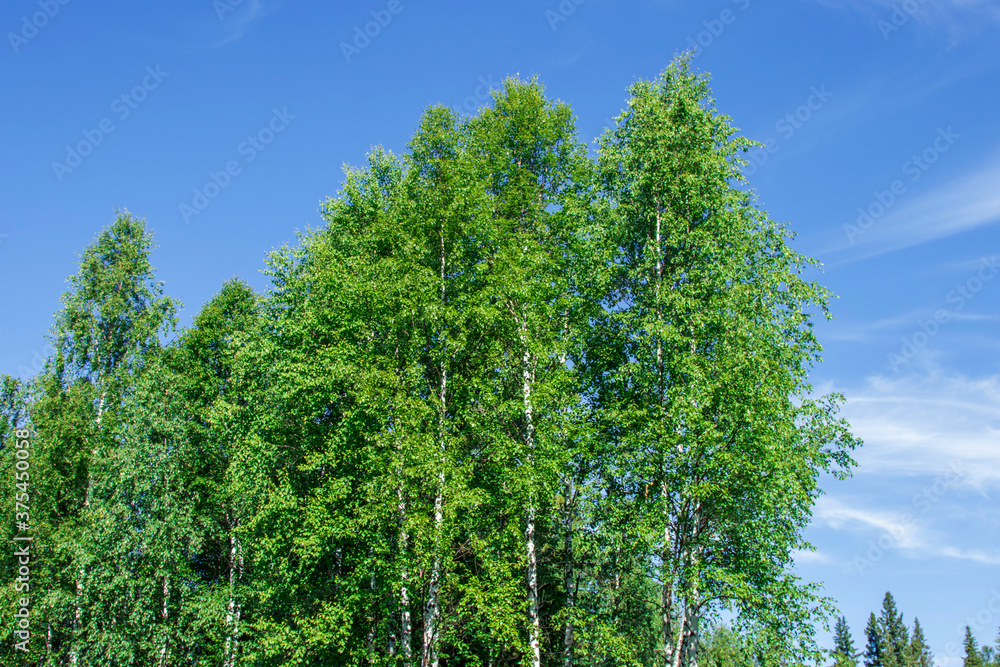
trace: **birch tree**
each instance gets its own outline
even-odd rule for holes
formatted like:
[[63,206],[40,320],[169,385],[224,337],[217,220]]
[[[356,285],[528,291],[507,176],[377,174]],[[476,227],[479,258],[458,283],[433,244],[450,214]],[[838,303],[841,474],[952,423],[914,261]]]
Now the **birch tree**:
[[[475,180],[488,196],[489,218],[495,227],[485,283],[500,313],[492,335],[499,340],[495,402],[508,405],[511,422],[499,426],[513,436],[504,464],[514,473],[511,508],[523,517],[523,561],[525,574],[527,647],[531,665],[541,666],[545,640],[542,628],[555,609],[546,609],[541,593],[544,578],[557,577],[565,587],[563,604],[571,600],[574,587],[572,571],[546,573],[539,552],[559,531],[558,524],[543,525],[550,513],[560,477],[569,468],[568,452],[572,451],[569,411],[578,406],[579,396],[567,361],[588,313],[577,290],[576,257],[580,251],[582,222],[588,219],[586,148],[577,141],[572,115],[567,105],[549,101],[537,81],[525,82],[510,79],[494,95],[494,104],[468,123],[470,157],[475,161]],[[566,559],[572,559],[573,519],[571,515],[565,521],[563,547]],[[572,652],[572,621],[567,619],[563,629],[563,653]],[[574,489],[567,488],[562,509],[571,513],[576,501]]]
[[612,343],[602,351],[608,381],[602,398],[613,415],[620,449],[618,473],[625,483],[618,500],[634,504],[635,536],[644,540],[660,586],[661,649],[664,661],[674,667],[695,664],[702,621],[720,607],[730,607],[747,626],[761,627],[769,642],[780,640],[790,654],[819,656],[809,634],[789,634],[788,618],[822,612],[825,604],[789,573],[793,549],[799,547],[822,470],[841,474],[851,463],[848,453],[856,444],[843,421],[834,417],[839,396],[813,400],[806,373],[821,351],[809,324],[811,312],[826,313],[827,290],[799,276],[813,262],[796,254],[785,242],[789,234],[756,207],[751,193],[742,187],[740,153],[752,144],[736,136],[728,118],[715,110],[705,78],[689,73],[686,57],[679,58],[655,81],[634,84],[628,106],[601,144],[601,160],[615,217],[618,274],[607,297],[609,308],[601,326]]

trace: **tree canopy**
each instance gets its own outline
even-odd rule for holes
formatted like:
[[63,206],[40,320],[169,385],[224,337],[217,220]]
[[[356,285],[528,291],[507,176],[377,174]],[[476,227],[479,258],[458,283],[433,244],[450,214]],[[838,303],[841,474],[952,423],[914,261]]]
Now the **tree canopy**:
[[[817,264],[790,248],[791,232],[762,212],[742,173],[749,142],[714,105],[706,76],[693,73],[682,55],[655,80],[634,83],[625,109],[592,156],[578,138],[570,106],[548,97],[538,80],[509,79],[477,115],[460,117],[441,105],[427,109],[403,155],[375,148],[364,167],[347,169],[341,191],[322,205],[322,225],[266,258],[272,288],[264,295],[233,279],[174,337],[177,303],[164,295],[150,265],[152,235],[143,221],[123,211],[84,253],[52,330],[55,352],[40,375],[22,382],[3,377],[0,464],[13,476],[15,429],[31,431],[32,639],[26,656],[4,644],[0,658],[36,665],[556,665],[819,664],[824,658],[813,628],[833,614],[832,602],[790,570],[825,473],[846,477],[857,440],[837,413],[843,396],[816,396],[807,376],[821,354],[812,319],[827,316],[828,291],[805,276]],[[930,659],[917,624],[911,640],[888,595],[881,622],[870,621],[866,667],[899,667]],[[837,621],[837,665],[857,665],[845,619]],[[8,553],[1,562],[12,580],[18,564]]]

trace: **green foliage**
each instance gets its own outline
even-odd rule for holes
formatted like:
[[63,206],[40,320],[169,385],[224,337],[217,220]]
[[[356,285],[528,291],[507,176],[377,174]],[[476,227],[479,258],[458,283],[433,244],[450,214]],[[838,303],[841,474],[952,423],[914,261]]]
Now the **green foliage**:
[[963,658],[963,667],[983,667],[983,663],[978,644],[969,626],[966,626],[963,644],[965,654]]
[[746,640],[723,624],[719,624],[706,634],[699,649],[699,664],[705,667],[743,667],[753,662],[752,652],[747,645]]
[[691,73],[683,56],[654,81],[634,84],[626,111],[602,142],[599,160],[604,190],[611,207],[610,240],[612,247],[604,310],[591,337],[591,378],[614,450],[610,471],[620,485],[610,497],[641,562],[660,562],[662,636],[659,650],[692,661],[702,619],[723,608],[736,612],[738,626],[754,635],[774,656],[783,652],[789,659],[818,660],[820,655],[805,619],[822,617],[831,607],[788,573],[794,549],[807,547],[801,539],[823,470],[843,475],[852,463],[848,454],[857,444],[844,422],[834,417],[841,396],[812,400],[806,372],[821,350],[811,330],[810,311],[826,312],[827,291],[799,275],[813,261],[795,254],[785,243],[790,234],[760,211],[742,183],[740,154],[753,144],[737,137],[727,117],[715,111],[706,78]]
[[863,660],[866,667],[883,667],[882,657],[884,644],[882,630],[877,619],[873,613],[871,613],[865,630],[866,638],[866,645]]
[[[864,658],[865,667],[880,667],[884,665],[897,665],[903,667],[933,667],[934,660],[918,619],[914,620],[912,634],[908,632],[903,620],[903,614],[897,610],[895,599],[888,591],[883,600],[880,615],[877,619],[874,613],[870,615],[866,629],[866,646]],[[838,647],[842,645],[840,620],[835,634],[837,647],[834,652],[836,664],[840,664],[839,655],[845,652]],[[844,632],[846,632],[846,621],[844,621]]]
[[903,614],[897,611],[895,601],[890,592],[886,592],[883,602],[879,622],[881,646],[880,651],[880,656],[883,667],[902,667],[905,663],[905,652],[909,642],[906,626],[903,621]]
[[[163,295],[148,259],[153,242],[143,222],[122,212],[84,253],[52,332],[56,351],[41,375],[24,384],[5,377],[0,385],[0,471],[13,471],[12,428],[31,425],[36,639],[27,664],[132,665],[628,665],[771,665],[820,661],[812,627],[833,611],[830,602],[790,573],[824,472],[846,476],[857,441],[836,413],[842,396],[813,398],[807,372],[820,356],[811,316],[826,313],[827,291],[802,276],[815,263],[789,249],[789,232],[759,209],[741,174],[748,143],[716,109],[705,77],[692,74],[682,56],[656,80],[633,84],[627,109],[590,160],[568,105],[549,99],[539,82],[510,79],[478,115],[460,119],[443,107],[428,108],[403,156],[375,149],[365,168],[347,169],[342,192],[322,205],[323,224],[266,260],[273,287],[261,297],[240,280],[229,281],[173,341],[176,303]],[[910,644],[895,611],[887,611],[872,650],[922,655],[917,626]],[[846,621],[839,619],[837,665],[857,664]],[[8,575],[17,565],[8,554],[1,564]]]
[[854,642],[846,618],[840,615],[836,621],[834,632],[834,649],[832,655],[834,662],[834,667],[857,667],[860,654],[855,649]]
[[910,641],[904,653],[903,664],[907,667],[933,667],[934,663],[933,656],[923,634],[923,630],[918,619],[915,619],[912,633],[910,636]]

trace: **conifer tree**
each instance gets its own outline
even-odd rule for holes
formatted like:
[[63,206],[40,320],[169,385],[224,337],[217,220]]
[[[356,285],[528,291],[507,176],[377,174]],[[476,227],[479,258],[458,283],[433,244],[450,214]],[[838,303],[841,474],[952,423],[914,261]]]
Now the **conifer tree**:
[[883,646],[884,646],[882,630],[878,621],[874,613],[871,613],[865,630],[866,640],[866,645],[863,660],[865,667],[885,667],[882,658]]
[[855,649],[854,644],[846,618],[839,615],[836,622],[834,632],[834,648],[833,652],[834,664],[835,667],[857,667],[859,654]]
[[983,667],[983,662],[979,650],[978,643],[973,634],[970,627],[966,625],[965,634],[963,641],[963,645],[965,653],[963,657],[963,667]]
[[923,631],[918,619],[915,618],[913,630],[910,636],[910,640],[905,652],[903,664],[907,667],[933,667],[934,663],[933,656],[924,636]]
[[886,592],[883,602],[879,619],[880,635],[883,643],[880,655],[884,667],[903,667],[905,660],[905,653],[909,640],[906,626],[903,621],[903,614],[897,611],[895,601],[890,592]]
[[984,645],[980,650],[980,655],[984,665],[993,665],[994,667],[1000,664],[1000,631],[998,631],[997,639],[993,646]]

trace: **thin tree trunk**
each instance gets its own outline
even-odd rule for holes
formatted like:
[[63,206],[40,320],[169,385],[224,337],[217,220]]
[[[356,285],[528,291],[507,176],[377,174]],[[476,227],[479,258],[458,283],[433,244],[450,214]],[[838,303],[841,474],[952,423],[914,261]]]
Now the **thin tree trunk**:
[[[82,566],[78,568],[78,579],[76,585],[76,592],[73,627],[74,641],[69,652],[69,664],[75,666],[78,662],[78,655],[75,644],[76,637],[79,631],[82,617],[82,599],[84,592],[83,579],[85,575],[85,570]],[[88,477],[84,501],[84,510],[90,509],[93,487],[93,463],[97,456],[97,451],[96,447],[92,450],[87,473]],[[96,419],[97,431],[101,430],[102,417],[106,398],[106,391],[103,391],[99,401]]]
[[407,572],[404,566],[402,573],[401,603],[402,607],[401,616],[401,645],[403,656],[403,661],[404,667],[409,667],[412,663],[412,625],[409,595],[407,584]]
[[534,361],[527,344],[527,327],[525,318],[520,325],[521,342],[524,348],[522,375],[522,386],[525,422],[525,439],[528,455],[529,493],[526,528],[526,543],[528,563],[529,630],[529,643],[533,667],[541,667],[540,647],[540,625],[538,575],[538,561],[535,541],[536,519],[536,511],[533,487],[535,441],[534,436],[534,420],[532,396],[534,377]]
[[242,578],[243,566],[243,557],[238,538],[235,533],[238,526],[238,519],[231,522],[231,528],[229,540],[230,546],[229,597],[227,605],[226,623],[227,633],[224,649],[224,667],[235,667],[239,648],[240,621],[242,608],[237,595],[237,588]]
[[[573,663],[574,633],[574,616],[576,597],[575,566],[573,544],[573,539],[576,508],[576,490],[573,470],[571,465],[569,473],[564,501],[564,555],[565,559],[564,574],[564,584],[566,592],[566,600],[567,618],[563,631],[563,659],[564,667],[572,667]],[[568,315],[564,313],[563,330],[564,345],[569,343],[569,322]],[[565,368],[567,360],[567,350],[563,347],[559,357],[561,366]],[[565,432],[561,435],[565,439]]]
[[683,652],[682,648],[683,644],[683,637],[687,626],[688,616],[686,613],[681,615],[677,646],[672,652],[672,667],[681,667],[682,663],[682,656]]
[[686,649],[686,661],[687,667],[697,667],[697,655],[700,626],[701,606],[699,599],[699,589],[697,573],[702,547],[699,543],[702,526],[702,506],[700,500],[695,506],[693,513],[692,546],[690,554],[690,567],[695,577],[695,582],[687,595],[685,612],[689,617],[688,624],[689,628]]
[[169,636],[168,627],[170,590],[169,581],[169,576],[163,576],[162,590],[163,600],[161,612],[161,617],[164,628],[164,634],[160,651],[159,666],[164,667],[167,663],[168,640]]
[[[396,399],[394,395],[390,411],[390,428],[396,441],[398,461],[396,468],[397,478],[397,518],[399,534],[400,584],[400,641],[403,658],[403,667],[412,667],[412,625],[408,583],[409,574],[407,565],[409,540],[406,523],[406,504],[404,493],[403,443],[396,421]],[[396,644],[390,632],[390,656],[395,656]],[[399,346],[397,342],[395,353],[397,365],[399,364]],[[400,369],[396,378],[402,383],[402,373]]]
[[573,667],[574,628],[575,594],[576,593],[574,560],[573,553],[573,527],[575,515],[575,498],[576,494],[574,480],[570,476],[565,502],[564,549],[565,564],[564,573],[564,584],[566,591],[566,607],[568,616],[564,626],[563,637],[563,667]]
[[404,667],[410,667],[412,663],[412,625],[408,583],[408,570],[406,562],[408,555],[408,543],[409,537],[405,527],[406,517],[406,508],[403,496],[402,482],[401,480],[397,489],[398,503],[398,513],[400,529],[400,545],[401,567],[400,571],[401,583],[400,593],[401,615],[400,621],[401,625],[401,636],[400,641]]
[[673,555],[669,513],[667,503],[667,485],[665,479],[661,484],[661,492],[663,496],[664,508],[664,540],[662,554],[663,566],[661,600],[661,611],[662,617],[661,638],[665,659],[665,665],[673,662],[675,648],[673,640],[673,606],[672,573],[670,565]]
[[535,531],[536,509],[533,502],[529,505],[528,512],[526,534],[528,563],[529,615],[529,644],[532,654],[532,667],[540,667],[541,662],[540,655],[540,627],[538,581],[538,565],[535,541]]
[[[373,615],[369,617],[369,631],[366,638],[369,657],[375,657],[376,619]],[[377,600],[377,585],[375,569],[373,567],[370,577],[370,590],[373,602]],[[369,548],[369,556],[370,562],[374,560],[374,556],[373,549]]]
[[[675,661],[677,648],[674,643],[673,630],[673,544],[671,532],[670,491],[667,481],[668,476],[667,459],[661,442],[661,467],[660,474],[663,528],[663,541],[661,549],[662,572],[661,577],[661,642],[664,655],[664,663],[668,665]],[[663,320],[662,297],[663,269],[662,226],[663,221],[658,197],[656,203],[655,251],[656,255],[655,274],[655,294],[656,314],[658,327],[656,339],[657,389],[658,417],[663,419],[665,406],[665,373],[663,355],[662,332]]]
[[[434,516],[435,536],[435,553],[424,612],[423,646],[421,663],[421,667],[438,667],[437,644],[437,625],[440,614],[439,597],[442,565],[441,558],[443,523],[443,500],[444,474],[443,467],[438,477],[438,484],[435,500]],[[441,450],[444,451],[443,414],[440,423]],[[445,393],[446,376],[442,375],[441,389],[442,401]]]
[[[423,645],[421,663],[421,667],[438,667],[437,644],[437,626],[440,614],[439,596],[442,564],[441,559],[443,524],[443,493],[445,481],[444,464],[446,446],[445,439],[446,432],[445,425],[447,406],[447,382],[446,349],[443,349],[440,368],[438,436],[441,460],[439,470],[437,491],[435,497],[434,523],[435,529],[435,553],[424,612]],[[444,221],[440,227],[440,301],[443,309],[446,299],[446,254],[444,234]]]
[[[169,574],[164,574],[162,582],[162,594],[161,623],[163,627],[163,635],[162,644],[160,648],[159,667],[165,667],[169,662],[168,648],[169,638],[169,618],[170,584]],[[170,485],[170,478],[169,474],[165,474],[165,487],[164,494],[169,503],[171,490]],[[168,558],[170,570],[176,569],[172,550]],[[163,442],[163,451],[168,452],[168,438],[164,435]],[[167,415],[165,410],[164,418],[166,419]]]
[[676,652],[675,665],[681,667],[697,667],[697,652],[699,635],[700,615],[700,605],[698,601],[698,587],[696,583],[685,595],[684,602],[684,611],[681,635],[678,639],[678,645]]
[[673,667],[696,667],[701,611],[698,578],[696,571],[701,550],[698,541],[702,526],[701,503],[697,502],[690,514],[690,533],[683,559],[689,571],[687,584],[682,595],[683,609],[681,616],[681,623],[674,648]]

